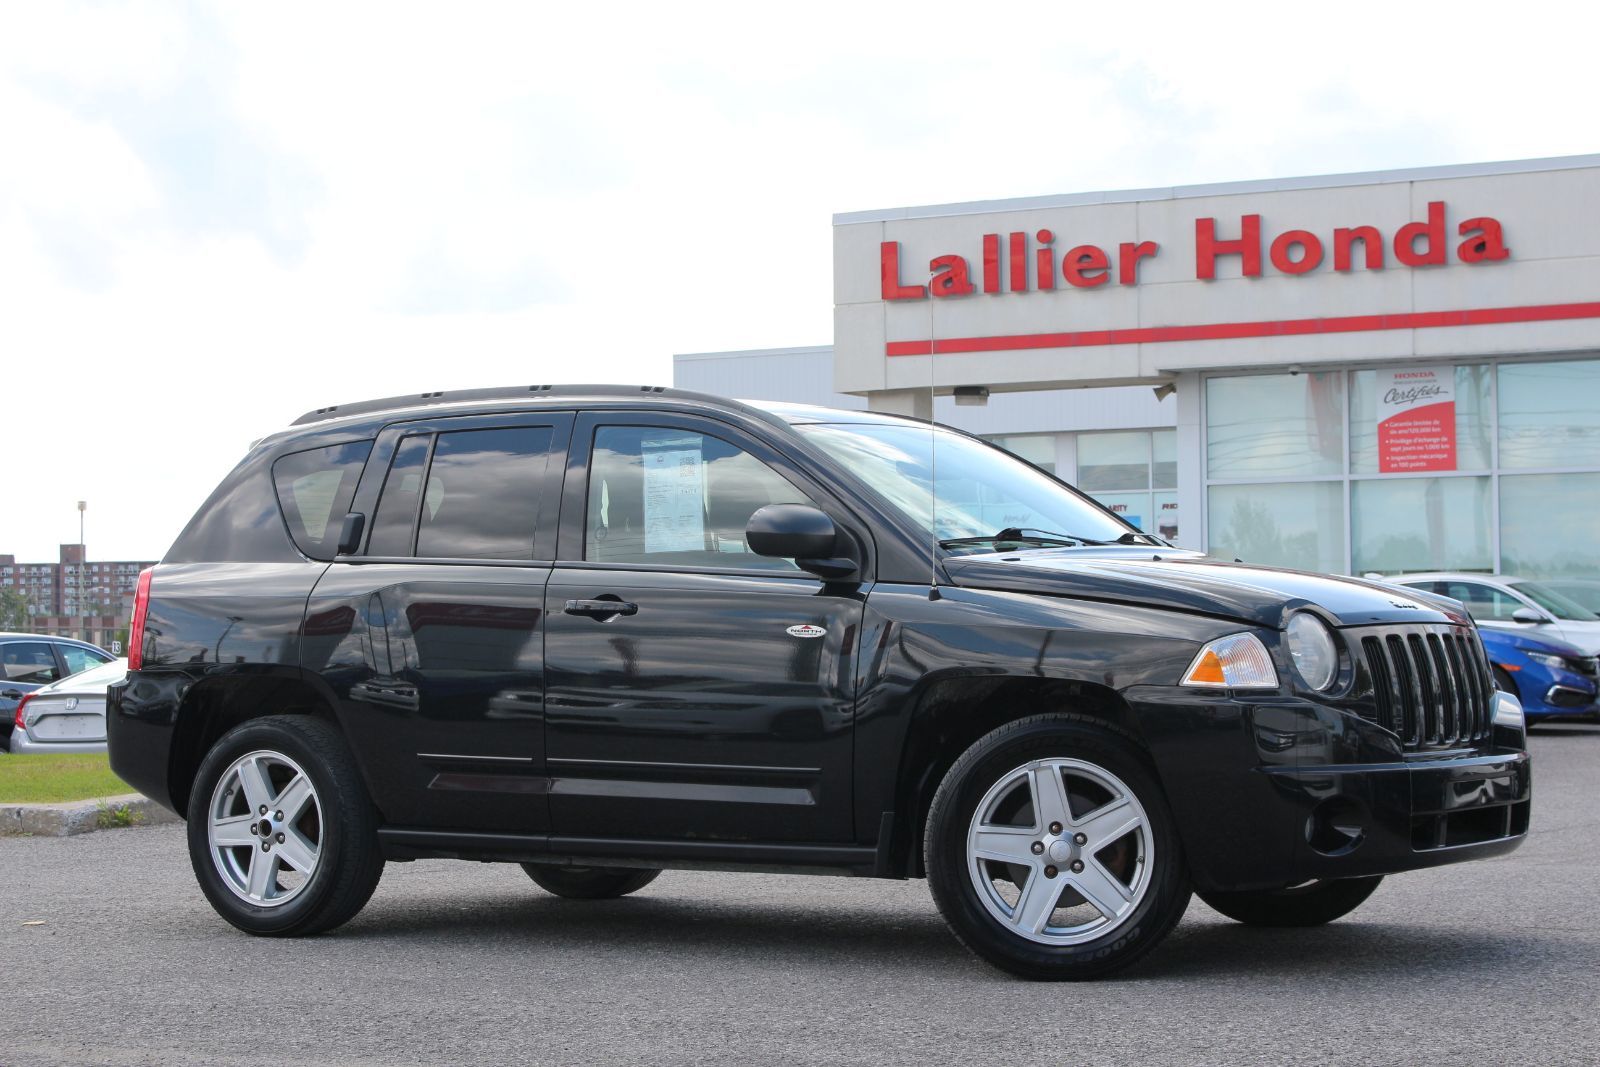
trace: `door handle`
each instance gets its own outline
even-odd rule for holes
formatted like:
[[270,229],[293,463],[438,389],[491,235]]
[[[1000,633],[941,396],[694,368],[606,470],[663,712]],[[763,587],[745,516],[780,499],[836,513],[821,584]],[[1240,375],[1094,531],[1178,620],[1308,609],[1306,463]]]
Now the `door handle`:
[[631,616],[637,613],[638,607],[637,603],[626,602],[610,595],[594,599],[566,600],[564,610],[566,614],[592,617],[603,621],[616,616]]
[[20,690],[14,689],[7,689],[0,692],[0,698],[11,700],[20,700],[23,694]]

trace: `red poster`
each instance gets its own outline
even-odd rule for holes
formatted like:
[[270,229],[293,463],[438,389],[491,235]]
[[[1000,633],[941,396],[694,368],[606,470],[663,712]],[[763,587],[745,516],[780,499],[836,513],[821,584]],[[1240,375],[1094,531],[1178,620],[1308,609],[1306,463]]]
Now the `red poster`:
[[1377,399],[1379,472],[1384,473],[1451,471],[1457,469],[1457,455],[1454,389],[1454,367],[1437,367],[1377,371]]

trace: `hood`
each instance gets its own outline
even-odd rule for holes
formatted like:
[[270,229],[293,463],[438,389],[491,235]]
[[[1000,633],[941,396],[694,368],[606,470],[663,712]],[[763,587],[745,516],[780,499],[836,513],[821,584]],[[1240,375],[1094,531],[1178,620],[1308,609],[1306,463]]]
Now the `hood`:
[[1468,614],[1453,601],[1412,589],[1403,589],[1370,580],[1219,561],[1194,552],[1172,549],[1094,547],[971,555],[947,558],[944,565],[954,585],[1128,604],[1229,618],[1280,630],[1295,609],[1316,605],[1341,626],[1405,623],[1452,623],[1472,625]]

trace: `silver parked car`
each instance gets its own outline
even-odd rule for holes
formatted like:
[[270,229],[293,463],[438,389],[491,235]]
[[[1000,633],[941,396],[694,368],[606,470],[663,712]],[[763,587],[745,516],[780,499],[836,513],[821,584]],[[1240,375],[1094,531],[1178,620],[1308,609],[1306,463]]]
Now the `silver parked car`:
[[126,677],[127,659],[119,658],[78,673],[26,694],[17,708],[10,743],[11,752],[18,754],[53,752],[106,752],[106,688]]
[[111,659],[112,654],[86,642],[62,637],[16,633],[0,633],[0,751],[6,750],[12,729],[17,704],[25,694]]
[[1475,573],[1421,573],[1385,579],[1394,584],[1419,588],[1461,601],[1480,626],[1525,632],[1533,636],[1556,639],[1576,646],[1589,655],[1600,654],[1600,616],[1542,582],[1510,576]]

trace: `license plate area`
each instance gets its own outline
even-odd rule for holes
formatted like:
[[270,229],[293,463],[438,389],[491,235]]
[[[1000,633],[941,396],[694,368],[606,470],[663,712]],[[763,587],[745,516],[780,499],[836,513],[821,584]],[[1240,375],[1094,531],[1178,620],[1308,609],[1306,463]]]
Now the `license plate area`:
[[31,727],[30,732],[34,738],[40,741],[105,741],[104,717],[96,714],[55,714],[43,717]]

